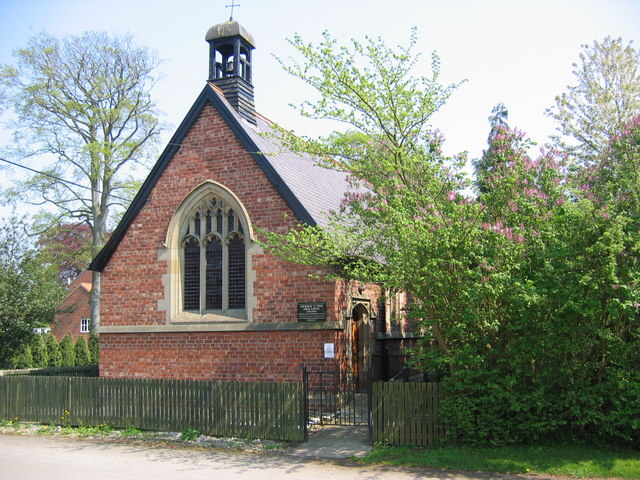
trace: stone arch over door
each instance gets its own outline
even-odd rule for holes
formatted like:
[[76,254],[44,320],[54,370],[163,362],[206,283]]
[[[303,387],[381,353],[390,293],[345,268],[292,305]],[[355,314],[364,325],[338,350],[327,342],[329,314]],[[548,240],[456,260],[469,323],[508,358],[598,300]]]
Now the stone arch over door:
[[369,308],[362,302],[354,303],[351,313],[350,332],[351,341],[350,344],[351,369],[354,374],[354,382],[357,389],[366,385],[366,376],[371,363],[371,325]]

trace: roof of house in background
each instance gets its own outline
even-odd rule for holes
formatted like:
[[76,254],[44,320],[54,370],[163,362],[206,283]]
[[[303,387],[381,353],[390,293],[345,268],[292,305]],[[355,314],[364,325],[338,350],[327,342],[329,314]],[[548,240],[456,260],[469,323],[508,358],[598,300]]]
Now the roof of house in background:
[[70,296],[73,292],[79,288],[81,288],[89,292],[92,290],[92,272],[89,270],[85,270],[81,273],[69,284],[67,289],[70,293],[66,296]]

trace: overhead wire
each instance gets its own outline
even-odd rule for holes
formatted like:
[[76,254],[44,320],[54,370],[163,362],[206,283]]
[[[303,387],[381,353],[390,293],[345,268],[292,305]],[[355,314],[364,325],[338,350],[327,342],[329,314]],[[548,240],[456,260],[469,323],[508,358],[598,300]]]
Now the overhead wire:
[[[91,187],[74,182],[70,180],[64,179],[55,175],[51,174],[47,172],[40,171],[32,168],[12,161],[4,158],[0,156],[0,161],[4,162],[11,165],[24,169],[33,173],[39,174],[53,179],[59,182],[87,190],[94,191]],[[125,198],[118,196],[114,194],[110,194],[110,196],[116,199],[121,200],[126,202],[130,202],[132,200],[129,198]],[[104,192],[99,191],[95,191],[99,194],[101,194]]]

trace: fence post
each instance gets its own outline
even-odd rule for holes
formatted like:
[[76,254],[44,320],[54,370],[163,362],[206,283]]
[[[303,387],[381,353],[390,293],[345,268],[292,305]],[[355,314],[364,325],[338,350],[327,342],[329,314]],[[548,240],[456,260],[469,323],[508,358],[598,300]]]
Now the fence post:
[[302,404],[302,416],[304,436],[304,441],[308,440],[309,411],[308,396],[308,374],[307,367],[303,365],[302,370],[303,387]]
[[373,367],[370,365],[367,371],[367,410],[368,428],[368,432],[369,442],[373,445],[373,414],[372,409],[373,405],[372,398],[373,371]]

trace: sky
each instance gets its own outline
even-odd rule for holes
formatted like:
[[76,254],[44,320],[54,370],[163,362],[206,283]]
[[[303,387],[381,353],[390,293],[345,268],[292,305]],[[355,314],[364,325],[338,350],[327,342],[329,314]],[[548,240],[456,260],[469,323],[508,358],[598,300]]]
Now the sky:
[[[577,62],[582,45],[611,36],[640,46],[640,0],[386,0],[235,0],[234,18],[251,33],[257,44],[252,58],[256,109],[268,118],[298,133],[310,136],[327,133],[330,125],[301,118],[289,104],[299,104],[313,94],[302,81],[284,72],[275,57],[286,59],[296,53],[286,40],[297,33],[306,41],[318,42],[326,29],[343,44],[353,38],[380,37],[389,45],[407,44],[412,27],[417,27],[418,41],[416,51],[423,54],[417,73],[429,74],[431,52],[436,50],[441,60],[441,81],[446,84],[467,79],[431,121],[446,137],[444,151],[451,154],[467,150],[470,159],[481,157],[489,131],[488,115],[497,103],[503,102],[509,110],[509,125],[524,131],[536,142],[543,145],[555,129],[554,122],[543,113],[574,80],[572,63]],[[132,34],[137,43],[153,48],[164,61],[159,70],[161,77],[153,92],[170,127],[163,137],[167,142],[204,86],[208,72],[208,45],[203,38],[210,27],[229,19],[231,0],[0,0],[0,64],[12,64],[12,51],[26,45],[30,35],[45,31],[60,37],[92,30]],[[0,146],[10,138],[0,124]]]

